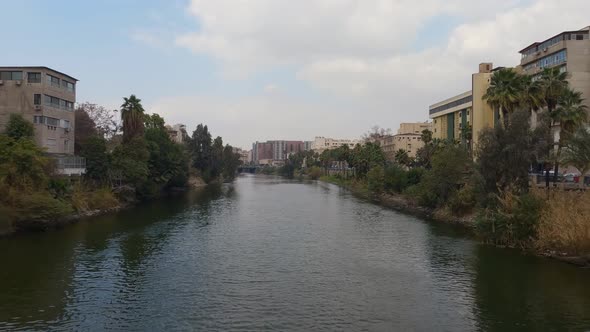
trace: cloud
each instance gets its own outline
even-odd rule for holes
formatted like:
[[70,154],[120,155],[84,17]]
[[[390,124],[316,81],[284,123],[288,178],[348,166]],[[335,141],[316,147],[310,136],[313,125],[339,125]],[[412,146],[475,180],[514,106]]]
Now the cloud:
[[[470,89],[470,76],[481,62],[493,62],[497,65],[513,66],[519,63],[519,50],[533,42],[545,39],[565,30],[579,29],[589,24],[590,1],[584,0],[498,0],[493,3],[469,0],[374,0],[370,1],[348,0],[257,0],[245,1],[223,0],[192,0],[187,10],[199,23],[199,30],[179,35],[175,41],[176,45],[186,48],[197,54],[205,54],[216,60],[225,76],[244,79],[255,73],[278,67],[291,68],[293,78],[304,82],[317,92],[326,103],[319,101],[313,107],[315,114],[327,114],[316,118],[318,131],[315,135],[324,135],[333,124],[329,119],[338,113],[328,101],[336,101],[347,106],[341,112],[347,112],[346,117],[357,120],[338,124],[346,127],[337,131],[360,134],[368,127],[358,128],[368,120],[393,129],[402,121],[424,121],[427,117],[428,105],[441,99]],[[444,40],[431,47],[413,48],[420,34],[439,34]],[[459,23],[449,31],[442,32],[430,23],[440,17],[454,17]],[[282,117],[267,114],[259,121],[270,128],[288,126]],[[288,90],[273,96],[276,108],[289,102]],[[255,106],[251,99],[250,103],[234,105],[235,110]],[[302,117],[291,120],[305,127]],[[252,135],[264,139],[263,131]],[[228,112],[227,108],[220,108],[220,112]]]

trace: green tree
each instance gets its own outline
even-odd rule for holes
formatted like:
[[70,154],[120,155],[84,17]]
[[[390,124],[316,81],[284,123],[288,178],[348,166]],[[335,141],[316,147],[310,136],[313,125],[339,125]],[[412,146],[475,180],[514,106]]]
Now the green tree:
[[8,137],[18,140],[22,138],[32,138],[34,135],[34,128],[32,122],[28,121],[20,114],[11,113],[9,119],[9,120],[6,126],[5,133]]
[[559,169],[559,161],[561,157],[561,152],[565,143],[576,130],[588,122],[588,110],[587,106],[583,104],[584,101],[581,93],[568,88],[563,91],[556,108],[550,115],[555,123],[559,123],[560,127],[559,141],[557,146],[556,159],[554,171],[554,179],[556,182]]
[[99,182],[107,180],[110,167],[110,157],[107,152],[106,141],[104,138],[97,136],[91,136],[93,137],[86,138],[80,146],[80,155],[86,159],[86,171],[85,178]]
[[75,138],[74,153],[80,155],[82,147],[86,140],[92,137],[97,137],[99,134],[97,130],[95,122],[91,119],[89,115],[83,108],[79,107],[75,110],[75,123],[74,134]]
[[46,189],[48,177],[48,171],[49,159],[43,155],[43,150],[37,146],[32,139],[22,137],[17,140],[11,137],[4,135],[0,135],[0,182],[6,188],[10,188],[20,191],[37,191]]
[[590,132],[586,129],[580,128],[569,138],[565,144],[562,159],[564,164],[576,167],[581,172],[581,183],[583,183],[585,175],[590,171]]
[[510,68],[505,68],[494,72],[491,78],[490,84],[483,98],[494,110],[495,112],[499,112],[503,117],[505,125],[506,125],[509,118],[508,115],[515,111],[522,102],[522,80],[516,71]]
[[207,125],[199,124],[196,129],[193,133],[192,138],[189,142],[189,147],[192,157],[192,164],[194,168],[203,172],[208,169],[210,165],[212,144],[211,133],[210,135]]
[[222,174],[223,168],[223,161],[224,147],[222,137],[219,136],[214,139],[211,150],[211,157],[208,169],[209,171],[209,175],[213,178],[217,178]]
[[165,120],[159,115],[155,113],[150,115],[148,114],[144,115],[144,125],[146,129],[154,129],[165,130]]
[[233,147],[229,145],[225,145],[223,152],[223,176],[226,181],[232,181],[235,177],[238,168],[240,164],[240,158],[239,154],[235,153]]
[[545,68],[540,75],[539,83],[542,91],[541,94],[544,100],[544,104],[547,108],[549,114],[551,115],[556,108],[559,101],[562,95],[569,85],[567,79],[569,75],[567,72],[561,72],[560,68],[556,67],[552,68]]
[[408,167],[412,164],[412,159],[409,155],[407,151],[403,149],[399,149],[395,154],[394,159],[397,164]]
[[135,95],[131,95],[129,98],[125,97],[124,102],[121,106],[121,118],[123,125],[123,142],[129,142],[135,138],[143,135],[144,131],[144,114],[145,112],[141,104],[141,100],[136,97]]
[[115,148],[112,154],[112,163],[114,171],[121,175],[122,179],[124,182],[137,187],[145,181],[149,175],[148,162],[150,155],[145,137],[136,137],[126,143],[120,145]]
[[379,166],[383,167],[385,163],[385,156],[383,151],[379,145],[374,143],[369,142],[363,145],[358,145],[352,150],[351,155],[351,164],[355,169],[355,173],[357,177],[361,178],[365,178],[369,170],[374,167]]

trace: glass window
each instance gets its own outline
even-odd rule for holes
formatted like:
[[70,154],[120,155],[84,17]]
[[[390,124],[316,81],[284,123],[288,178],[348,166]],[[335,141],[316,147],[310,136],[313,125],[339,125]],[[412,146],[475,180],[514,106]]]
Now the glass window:
[[41,73],[37,72],[29,72],[27,75],[28,79],[28,83],[41,83]]
[[34,94],[34,105],[41,105],[41,94]]
[[54,76],[47,74],[47,83],[53,86],[59,87],[60,85],[60,79]]
[[0,80],[22,80],[23,75],[22,72],[23,71],[1,71],[0,74]]
[[34,116],[34,123],[37,124],[43,124],[44,122],[44,117],[42,116]]
[[50,126],[55,126],[55,127],[59,126],[60,122],[59,119],[49,117],[45,117],[45,123]]
[[62,122],[61,126],[63,127],[61,128],[69,129],[70,127],[70,121],[68,120],[61,120]]

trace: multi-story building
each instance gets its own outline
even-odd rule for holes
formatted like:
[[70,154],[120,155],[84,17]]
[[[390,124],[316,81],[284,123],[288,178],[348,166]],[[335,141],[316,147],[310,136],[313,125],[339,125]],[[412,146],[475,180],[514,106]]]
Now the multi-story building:
[[326,150],[336,149],[342,146],[347,145],[352,148],[357,144],[362,143],[361,140],[349,139],[335,139],[323,137],[315,137],[315,138],[311,145],[311,150],[320,154]]
[[252,161],[256,164],[268,164],[279,165],[283,164],[290,154],[305,151],[305,142],[300,141],[272,140],[274,141],[258,142],[253,143],[252,154]]
[[73,157],[74,151],[74,134],[75,120],[74,107],[76,100],[76,89],[77,79],[61,72],[45,67],[0,67],[0,131],[4,130],[11,114],[20,114],[27,120],[34,124],[36,143],[57,160],[58,171],[67,174],[80,173],[84,171],[84,159]]
[[423,122],[419,123],[402,123],[400,124],[400,128],[398,129],[397,134],[421,134],[424,130],[428,130],[432,131],[433,127],[432,128],[432,123],[428,122]]
[[[582,93],[586,105],[590,107],[590,26],[583,29],[574,31],[565,31],[544,41],[533,43],[520,51],[521,57],[520,65],[523,72],[534,77],[538,76],[543,69],[555,67],[560,69],[560,71],[569,73],[569,83],[571,88]],[[533,119],[534,124],[537,119]]]
[[[473,146],[477,145],[479,134],[484,128],[493,127],[499,119],[499,114],[495,113],[483,98],[489,86],[492,73],[494,72],[492,63],[482,63],[479,67],[479,72],[472,75],[472,90],[463,93],[434,104],[429,107],[429,115],[433,122],[433,138],[458,141],[469,142]],[[471,136],[466,134],[471,132]]]

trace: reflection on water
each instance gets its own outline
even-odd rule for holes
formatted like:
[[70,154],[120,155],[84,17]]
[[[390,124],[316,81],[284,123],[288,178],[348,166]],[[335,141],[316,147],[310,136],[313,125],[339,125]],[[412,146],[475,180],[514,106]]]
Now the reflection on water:
[[0,330],[62,329],[69,330],[168,330],[172,329],[247,330],[511,330],[590,330],[590,272],[547,260],[480,245],[449,226],[424,222],[359,200],[336,186],[313,182],[301,183],[268,177],[243,176],[234,184],[170,197],[112,215],[95,218],[53,233],[26,235],[0,240]]

